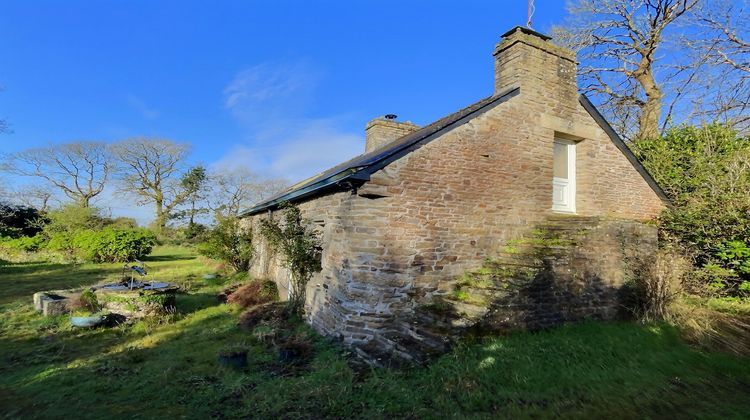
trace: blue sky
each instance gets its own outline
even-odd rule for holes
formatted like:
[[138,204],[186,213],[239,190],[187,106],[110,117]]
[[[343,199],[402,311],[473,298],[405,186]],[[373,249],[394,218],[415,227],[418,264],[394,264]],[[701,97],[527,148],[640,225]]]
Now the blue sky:
[[[493,66],[491,53],[501,33],[526,21],[526,0],[462,1],[85,1],[5,1],[0,16],[0,87],[0,117],[10,121],[14,133],[0,136],[0,152],[7,153],[30,147],[77,140],[115,141],[133,136],[155,136],[193,144],[191,162],[214,166],[247,166],[258,172],[295,181],[362,152],[365,124],[371,118],[391,112],[403,119],[424,125],[492,93]],[[564,1],[537,0],[534,28],[545,33],[564,16]],[[143,222],[149,209],[134,210],[124,203],[107,203],[115,214],[135,215]]]

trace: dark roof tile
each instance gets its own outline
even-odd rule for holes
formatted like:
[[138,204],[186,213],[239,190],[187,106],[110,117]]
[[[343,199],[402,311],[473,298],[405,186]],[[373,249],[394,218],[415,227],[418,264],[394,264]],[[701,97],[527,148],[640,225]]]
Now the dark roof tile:
[[460,125],[482,112],[519,94],[520,88],[516,87],[507,90],[498,95],[485,98],[469,106],[368,153],[363,154],[298,183],[278,194],[257,204],[242,214],[244,216],[255,214],[274,207],[288,201],[297,201],[308,198],[338,185],[347,180],[358,181],[368,180],[371,174],[436,137],[437,134]]

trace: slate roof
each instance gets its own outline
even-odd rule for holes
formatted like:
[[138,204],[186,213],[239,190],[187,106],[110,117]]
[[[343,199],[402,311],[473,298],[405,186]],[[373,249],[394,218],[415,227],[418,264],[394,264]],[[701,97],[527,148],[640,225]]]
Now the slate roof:
[[[448,131],[505,102],[520,93],[520,87],[515,87],[493,96],[485,98],[416,131],[400,138],[368,153],[363,154],[298,183],[276,195],[257,204],[242,213],[241,218],[272,209],[285,202],[298,202],[337,189],[347,189],[370,180],[370,175]],[[600,126],[665,204],[670,205],[669,199],[628,147],[585,95],[581,94],[579,100],[582,105]]]
[[400,158],[449,130],[455,128],[517,95],[520,91],[520,87],[515,87],[493,96],[485,98],[416,131],[400,138],[368,153],[363,154],[294,185],[278,194],[257,204],[243,213],[242,216],[252,215],[275,207],[287,201],[296,202],[336,188],[346,187],[369,180],[370,175],[390,163]]

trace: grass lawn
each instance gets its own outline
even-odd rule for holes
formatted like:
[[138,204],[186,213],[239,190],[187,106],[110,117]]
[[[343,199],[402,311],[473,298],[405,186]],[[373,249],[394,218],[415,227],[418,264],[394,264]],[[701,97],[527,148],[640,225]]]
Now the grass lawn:
[[[206,281],[199,276],[214,269],[210,262],[198,258],[185,248],[161,247],[147,262],[151,268],[150,278],[178,282],[188,290],[177,297],[178,315],[151,319],[111,329],[72,330],[66,317],[46,319],[32,311],[31,295],[34,291],[88,284],[119,275],[121,265],[67,265],[36,263],[0,265],[0,415],[10,418],[119,418],[300,417],[431,418],[468,417],[612,417],[617,418],[668,417],[746,418],[750,410],[750,364],[747,359],[696,350],[683,343],[675,329],[665,325],[641,325],[625,323],[591,323],[563,327],[540,333],[521,333],[461,346],[424,369],[353,371],[347,363],[346,350],[314,334],[304,325],[294,325],[296,335],[306,335],[313,344],[314,355],[308,367],[292,370],[279,369],[278,358],[266,341],[238,327],[239,307],[218,304],[214,296],[223,286],[219,280]],[[232,343],[250,346],[249,367],[242,372],[218,366],[216,353]]]

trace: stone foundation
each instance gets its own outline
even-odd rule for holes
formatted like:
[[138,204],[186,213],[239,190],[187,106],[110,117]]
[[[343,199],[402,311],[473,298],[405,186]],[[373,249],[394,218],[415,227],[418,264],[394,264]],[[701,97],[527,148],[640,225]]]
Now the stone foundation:
[[657,248],[657,228],[653,225],[624,220],[603,220],[599,218],[556,216],[537,226],[528,235],[509,240],[496,257],[486,260],[481,267],[454,278],[448,290],[433,295],[430,302],[414,308],[413,312],[401,315],[390,331],[386,331],[368,344],[359,348],[360,353],[368,359],[387,363],[424,362],[448,349],[453,341],[467,333],[475,334],[544,329],[565,323],[586,320],[609,320],[628,315],[620,303],[628,270],[628,263],[634,256],[652,254]]
[[[96,285],[91,288],[94,292],[100,305],[104,311],[124,316],[128,318],[140,318],[156,311],[162,311],[166,308],[174,308],[176,299],[175,295],[179,288],[173,285],[169,285],[165,287],[153,290],[147,290],[135,289],[109,290]],[[71,313],[70,301],[78,298],[85,289],[69,289],[38,292],[33,295],[33,303],[36,310],[46,316],[57,316]]]

